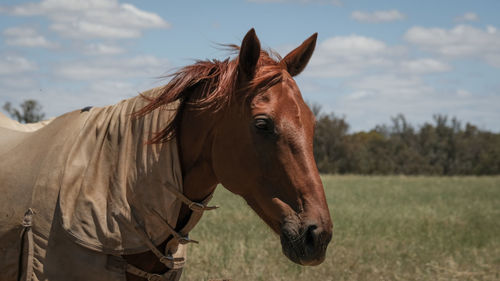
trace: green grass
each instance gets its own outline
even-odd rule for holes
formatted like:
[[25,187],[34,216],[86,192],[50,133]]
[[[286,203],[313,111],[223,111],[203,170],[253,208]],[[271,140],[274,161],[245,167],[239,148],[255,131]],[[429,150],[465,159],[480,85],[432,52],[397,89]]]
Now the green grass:
[[200,245],[189,245],[188,261],[181,281],[202,280],[229,278],[235,281],[252,280],[419,280],[500,280],[500,177],[462,177],[336,176],[324,175],[323,181],[334,224],[334,235],[324,263],[316,267],[302,267],[292,263],[282,255],[279,239],[250,209],[242,199],[219,187],[212,202],[221,206],[218,210],[206,213],[200,223],[191,233],[192,238],[200,241]]

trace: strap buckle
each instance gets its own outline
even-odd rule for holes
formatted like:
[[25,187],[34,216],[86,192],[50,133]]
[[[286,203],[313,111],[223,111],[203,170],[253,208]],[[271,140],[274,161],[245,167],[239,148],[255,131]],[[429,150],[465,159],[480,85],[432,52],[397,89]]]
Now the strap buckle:
[[159,260],[162,263],[166,265],[173,262],[174,260],[175,259],[171,256],[166,256],[164,255],[160,257]]
[[24,217],[22,222],[22,226],[25,228],[33,226],[32,225],[32,218],[35,213],[33,209],[30,208],[25,212]]
[[179,243],[180,244],[185,244],[192,243],[199,244],[199,241],[191,239],[187,236],[183,237],[178,237],[177,240]]
[[201,203],[196,202],[192,202],[187,206],[193,211],[198,212],[202,212],[208,210],[213,210],[219,208],[219,206],[206,206]]

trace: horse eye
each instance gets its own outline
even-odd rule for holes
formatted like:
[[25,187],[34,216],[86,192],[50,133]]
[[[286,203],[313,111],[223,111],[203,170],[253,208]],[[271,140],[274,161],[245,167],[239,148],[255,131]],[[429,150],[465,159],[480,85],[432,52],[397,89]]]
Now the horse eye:
[[259,131],[266,132],[268,133],[273,131],[273,127],[272,122],[269,118],[259,117],[261,118],[256,118],[254,122],[255,126]]

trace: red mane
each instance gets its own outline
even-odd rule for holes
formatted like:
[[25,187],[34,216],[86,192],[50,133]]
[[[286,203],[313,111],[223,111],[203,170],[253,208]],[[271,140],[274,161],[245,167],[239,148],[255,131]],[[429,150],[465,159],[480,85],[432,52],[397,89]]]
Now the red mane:
[[[171,77],[171,81],[162,88],[160,95],[149,102],[146,106],[134,113],[134,117],[141,117],[164,105],[177,101],[181,102],[180,106],[173,119],[164,129],[156,134],[148,143],[156,143],[168,141],[174,137],[183,111],[186,105],[195,110],[210,110],[216,112],[228,106],[233,98],[234,95],[241,94],[247,99],[254,94],[265,90],[281,81],[282,73],[282,66],[279,62],[279,57],[271,52],[272,56],[268,52],[262,51],[258,63],[255,77],[244,85],[238,85],[238,59],[212,60],[198,61],[191,65],[183,67],[178,71],[166,77]],[[239,50],[238,46],[231,45],[230,47],[235,50]]]

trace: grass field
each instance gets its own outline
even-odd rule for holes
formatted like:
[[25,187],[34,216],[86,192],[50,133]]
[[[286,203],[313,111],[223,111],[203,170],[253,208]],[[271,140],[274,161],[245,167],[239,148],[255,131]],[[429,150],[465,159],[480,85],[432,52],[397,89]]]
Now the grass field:
[[324,263],[316,267],[303,267],[293,264],[282,255],[279,240],[240,198],[219,187],[212,202],[221,206],[219,210],[207,212],[199,224],[191,233],[192,238],[200,241],[200,245],[190,245],[187,265],[181,280],[190,281],[228,278],[235,281],[260,280],[417,280],[500,280],[500,177],[406,177],[330,176],[322,176],[334,224],[334,235]]

